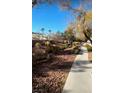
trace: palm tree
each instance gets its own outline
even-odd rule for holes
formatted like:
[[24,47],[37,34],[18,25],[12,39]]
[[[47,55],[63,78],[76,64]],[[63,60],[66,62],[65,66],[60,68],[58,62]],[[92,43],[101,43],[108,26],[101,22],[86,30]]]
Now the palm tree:
[[52,30],[48,30],[49,32],[49,40],[50,38],[50,37]]
[[49,33],[50,35],[52,31],[51,30],[47,30],[49,31]]
[[44,35],[44,30],[46,29],[42,28],[41,27],[41,31]]
[[42,34],[42,37],[44,37],[44,30],[46,29],[42,28],[40,29],[42,30],[40,30]]

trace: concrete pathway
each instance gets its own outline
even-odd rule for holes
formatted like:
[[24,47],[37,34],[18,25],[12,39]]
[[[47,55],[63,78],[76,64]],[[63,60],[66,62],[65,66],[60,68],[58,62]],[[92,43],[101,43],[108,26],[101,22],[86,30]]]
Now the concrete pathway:
[[64,87],[63,90],[63,92],[61,93],[92,93],[92,74],[91,76],[92,70],[92,65],[89,61],[88,63],[88,56],[87,49],[84,47],[81,48],[81,53],[78,55],[77,56],[74,62],[70,71]]

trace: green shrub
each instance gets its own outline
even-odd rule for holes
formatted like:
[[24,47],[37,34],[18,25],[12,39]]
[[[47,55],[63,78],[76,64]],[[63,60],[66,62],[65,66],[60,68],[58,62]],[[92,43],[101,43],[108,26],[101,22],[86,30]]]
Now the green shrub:
[[67,48],[68,48],[68,44],[63,44],[64,49]]
[[38,48],[42,47],[41,46],[41,45],[38,41],[36,44],[35,42],[35,47]]
[[80,42],[73,42],[72,46],[79,46],[80,44]]
[[69,46],[66,44],[61,44],[60,46],[59,44],[59,49],[62,50],[63,50]]
[[45,50],[37,48],[34,48],[32,52],[32,59],[33,63],[35,63],[40,60],[45,59],[47,54]]
[[50,41],[46,41],[45,44],[46,46],[50,46]]
[[90,53],[92,50],[92,46],[88,44],[85,45],[85,46]]

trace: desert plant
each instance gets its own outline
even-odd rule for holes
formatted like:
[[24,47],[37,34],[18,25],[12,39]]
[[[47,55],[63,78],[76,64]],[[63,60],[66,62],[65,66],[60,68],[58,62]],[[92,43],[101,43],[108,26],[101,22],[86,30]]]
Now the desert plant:
[[90,53],[92,50],[92,46],[88,44],[84,45]]
[[45,59],[47,54],[45,50],[38,48],[34,48],[32,52],[32,60],[33,64],[37,63],[37,61],[41,61],[41,60]]
[[64,49],[68,47],[68,44],[63,44]]
[[38,42],[36,42],[35,45],[36,48],[40,48],[41,46],[42,45]]
[[47,47],[50,46],[50,41],[46,41],[45,44]]

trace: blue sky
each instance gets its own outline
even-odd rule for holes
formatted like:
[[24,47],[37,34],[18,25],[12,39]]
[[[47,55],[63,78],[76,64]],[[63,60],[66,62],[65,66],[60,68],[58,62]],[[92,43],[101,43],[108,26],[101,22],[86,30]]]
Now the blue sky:
[[[56,32],[58,31],[63,32],[67,27],[70,22],[74,20],[74,17],[70,11],[64,11],[60,9],[58,5],[54,4],[50,5],[46,4],[42,4],[36,7],[32,8],[32,32],[36,32],[40,31],[41,28],[45,28],[45,32],[47,33],[49,29],[53,31],[51,32]],[[91,9],[91,4],[87,4],[86,3],[85,8],[90,9]],[[74,3],[73,6],[74,7],[78,5],[78,3]]]

